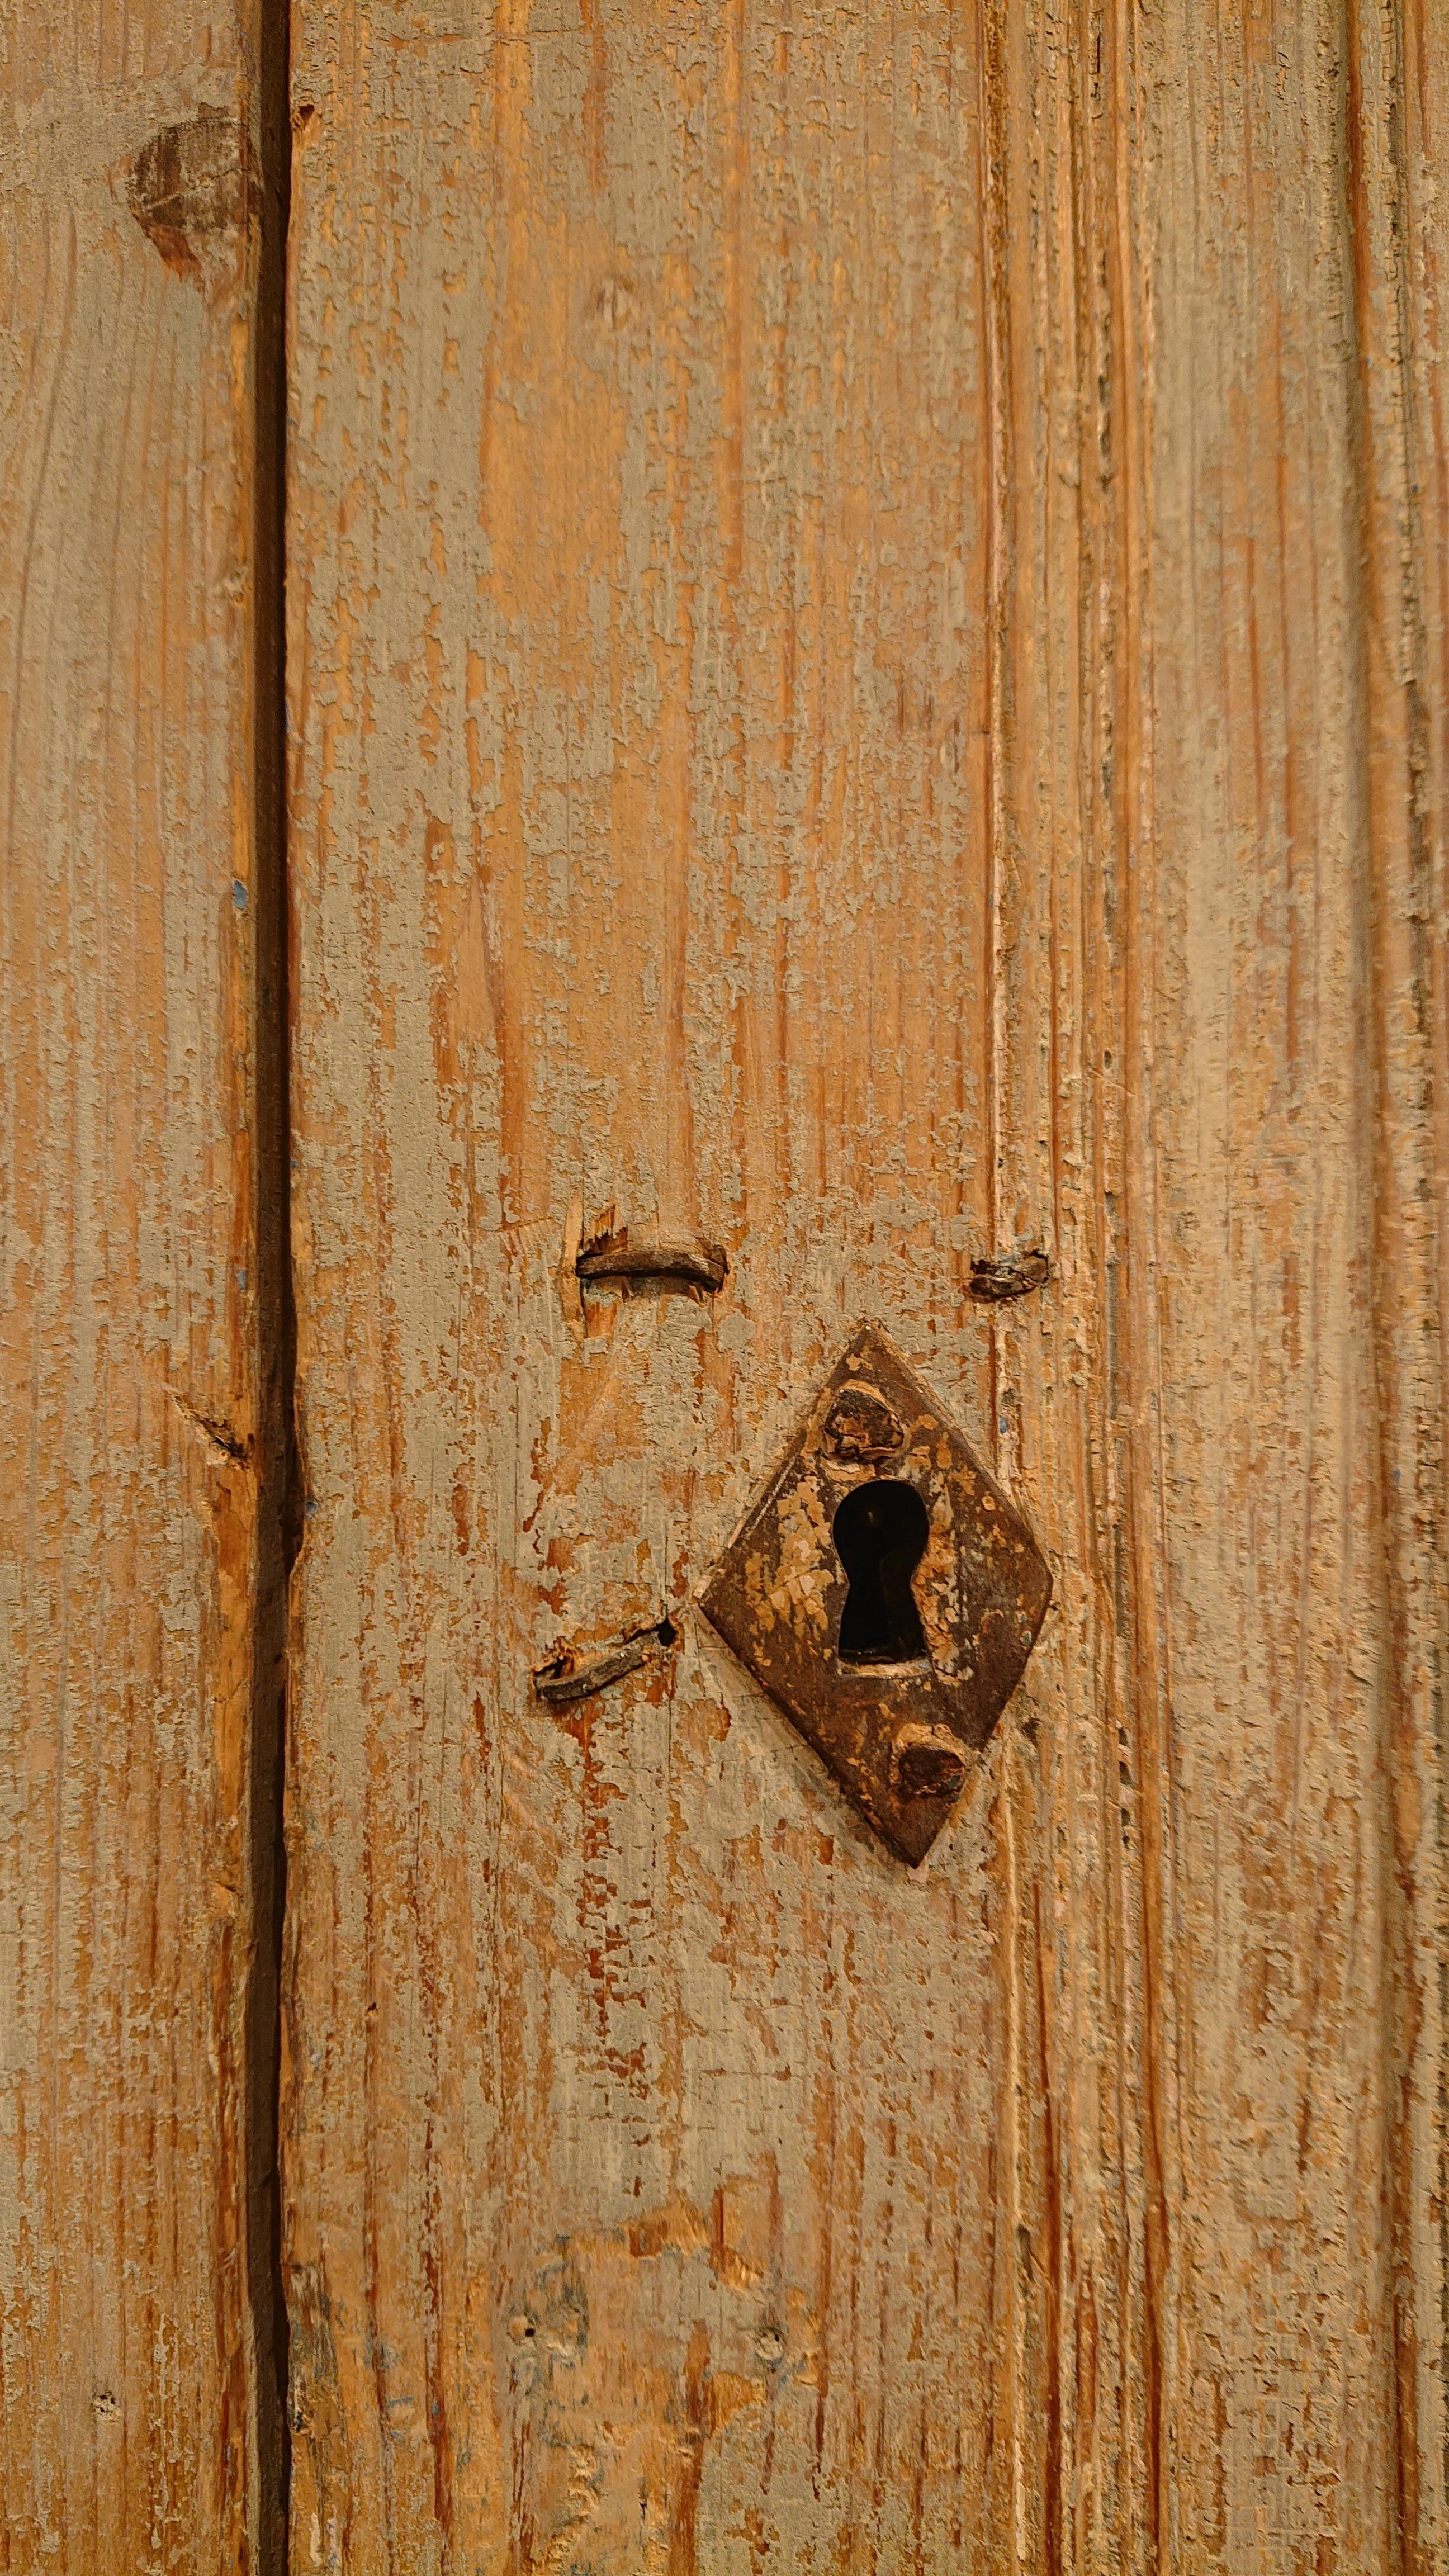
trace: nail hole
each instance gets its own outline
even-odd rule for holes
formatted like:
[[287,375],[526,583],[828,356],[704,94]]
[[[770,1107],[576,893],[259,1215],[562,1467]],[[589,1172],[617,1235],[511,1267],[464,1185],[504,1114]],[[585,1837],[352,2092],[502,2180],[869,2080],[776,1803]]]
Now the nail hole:
[[835,1514],[831,1534],[850,1583],[841,1619],[838,1652],[841,1661],[867,1666],[925,1660],[925,1642],[910,1580],[925,1550],[930,1527],[925,1506],[915,1487],[896,1480],[876,1480],[860,1485],[844,1498]]

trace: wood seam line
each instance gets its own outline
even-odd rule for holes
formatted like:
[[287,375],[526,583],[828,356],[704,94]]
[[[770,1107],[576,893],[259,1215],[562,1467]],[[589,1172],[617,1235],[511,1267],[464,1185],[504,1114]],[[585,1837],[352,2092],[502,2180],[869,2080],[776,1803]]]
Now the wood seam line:
[[289,1585],[301,1529],[295,1429],[295,1327],[290,1258],[290,951],[285,808],[286,272],[290,203],[289,0],[260,0],[256,23],[259,196],[254,349],[255,452],[253,741],[256,851],[256,1245],[259,1327],[259,1475],[248,1844],[255,1945],[247,2008],[245,2177],[248,2296],[254,2345],[258,2576],[285,2576],[288,2560],[288,2330],[283,2278],[279,2132],[280,2035],[286,1886],[283,1835]]

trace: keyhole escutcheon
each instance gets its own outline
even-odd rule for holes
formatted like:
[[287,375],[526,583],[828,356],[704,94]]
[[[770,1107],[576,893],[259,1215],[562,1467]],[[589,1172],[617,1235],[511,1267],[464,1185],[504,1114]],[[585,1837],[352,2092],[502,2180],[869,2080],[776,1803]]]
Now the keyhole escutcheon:
[[929,1521],[925,1505],[915,1487],[900,1480],[876,1479],[858,1486],[844,1498],[833,1516],[832,1534],[849,1586],[841,1618],[838,1651],[841,1660],[861,1667],[924,1661],[926,1652],[919,1611],[912,1591],[912,1577],[928,1543]]

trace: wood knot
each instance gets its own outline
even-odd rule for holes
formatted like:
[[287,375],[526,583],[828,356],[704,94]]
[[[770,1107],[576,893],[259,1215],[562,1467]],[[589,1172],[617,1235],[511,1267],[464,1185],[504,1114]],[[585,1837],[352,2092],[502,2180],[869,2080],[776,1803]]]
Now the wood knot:
[[251,191],[252,157],[247,129],[229,109],[206,105],[192,118],[161,128],[143,148],[127,175],[127,200],[137,223],[174,273],[204,287],[216,273],[233,269],[244,235]]

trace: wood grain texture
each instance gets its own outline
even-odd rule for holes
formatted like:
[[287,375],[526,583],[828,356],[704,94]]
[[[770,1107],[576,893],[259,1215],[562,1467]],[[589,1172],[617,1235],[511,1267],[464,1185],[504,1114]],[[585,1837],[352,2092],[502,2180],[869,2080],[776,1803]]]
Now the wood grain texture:
[[250,9],[161,0],[114,10],[12,0],[0,9],[0,408],[5,460],[0,518],[0,1017],[4,1384],[0,1420],[4,1683],[0,1810],[0,2565],[26,2571],[254,2570],[269,2517],[260,2500],[246,2193],[247,2018],[254,1932],[249,1834],[259,1458],[256,987],[254,300],[257,266],[255,24]]
[[[298,2569],[556,2571],[1429,2571],[1445,2560],[1443,1640],[1445,493],[1441,291],[1449,26],[1431,7],[635,5],[300,0],[294,90],[292,609],[299,1325],[307,1491],[292,1767],[288,2219]],[[688,1602],[856,1321],[881,1318],[1027,1513],[1055,1575],[1042,1641],[956,1821],[914,1879],[880,1850]],[[608,1225],[724,1242],[731,1275],[716,1301],[578,1287],[576,1245]],[[540,1704],[529,1672],[564,1645],[586,1658],[668,1610],[684,1641],[585,1702]],[[988,1310],[968,1300],[971,1259],[1042,1244],[1054,1260],[1045,1294]]]

